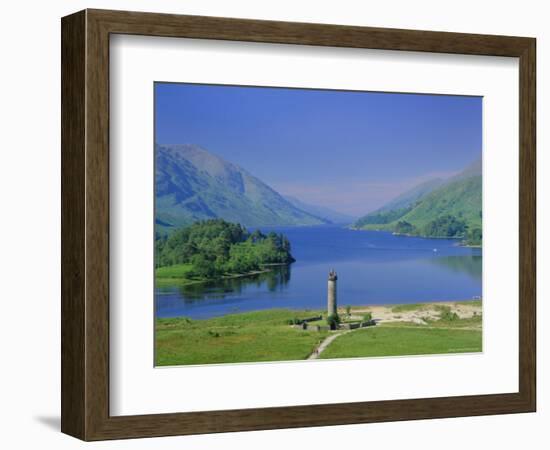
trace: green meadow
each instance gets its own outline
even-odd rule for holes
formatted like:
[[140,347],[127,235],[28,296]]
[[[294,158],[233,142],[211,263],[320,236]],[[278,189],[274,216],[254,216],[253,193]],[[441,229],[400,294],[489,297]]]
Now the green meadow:
[[204,278],[194,274],[193,265],[189,263],[184,263],[180,264],[177,264],[170,266],[155,268],[155,282],[158,286],[167,285],[174,285],[175,281],[179,285],[184,285],[202,282],[205,282]]
[[203,320],[191,320],[186,318],[156,319],[156,366],[175,365],[254,362],[295,360],[307,359],[320,340],[325,338],[328,332],[306,331],[293,328],[287,324],[289,320],[314,316],[319,312],[280,310],[270,310],[228,315],[221,317]]
[[[289,326],[290,321],[314,317],[323,311],[275,309],[235,314],[203,320],[192,320],[184,317],[156,319],[156,366],[304,360],[311,355],[324,339],[333,334],[340,334],[318,357],[323,359],[388,356],[478,352],[482,351],[481,314],[461,319],[452,312],[449,306],[422,304],[404,307],[387,307],[399,311],[405,309],[409,312],[421,314],[431,307],[440,314],[439,318],[426,319],[424,324],[408,321],[387,321],[377,325],[348,332],[303,330]],[[473,307],[477,304],[463,302]]]
[[409,328],[405,325],[382,326],[362,329],[343,335],[334,341],[321,356],[322,359],[361,357],[437,354],[450,353],[477,352],[482,351],[481,338],[481,330],[437,328],[430,328],[420,325],[414,325]]

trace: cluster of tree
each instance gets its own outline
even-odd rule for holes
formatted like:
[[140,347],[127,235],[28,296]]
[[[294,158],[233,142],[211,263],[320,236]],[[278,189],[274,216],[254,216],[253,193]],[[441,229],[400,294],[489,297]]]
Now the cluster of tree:
[[482,243],[482,230],[479,228],[472,228],[474,229],[469,229],[466,236],[465,243],[469,245],[481,245]]
[[419,229],[412,224],[404,220],[398,221],[393,228],[394,232],[399,234],[416,235],[428,237],[462,238],[467,245],[481,245],[482,241],[482,231],[480,227],[470,228],[467,223],[462,217],[458,217],[451,215],[443,215],[429,222],[423,227]]
[[158,236],[155,243],[156,259],[156,266],[160,267],[185,263],[190,263],[193,267],[191,275],[208,278],[212,278],[228,273],[242,273],[260,269],[264,264],[283,263],[290,263],[294,261],[292,256],[290,242],[284,235],[271,232],[266,235],[258,230],[251,233],[239,224],[227,222],[222,219],[212,219],[194,223],[187,227],[176,230],[168,236]]
[[452,215],[443,215],[431,221],[424,227],[423,234],[429,237],[441,237],[460,238],[465,237],[468,227],[466,221],[460,218],[458,218]]
[[400,234],[412,234],[416,231],[416,227],[415,227],[410,223],[406,221],[402,220],[403,221],[398,221],[394,228],[394,232]]

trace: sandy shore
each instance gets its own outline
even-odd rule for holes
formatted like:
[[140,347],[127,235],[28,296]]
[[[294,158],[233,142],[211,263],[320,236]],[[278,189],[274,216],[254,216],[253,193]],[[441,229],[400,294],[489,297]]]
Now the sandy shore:
[[[421,324],[427,324],[425,319],[432,320],[439,320],[441,313],[441,306],[449,307],[451,313],[456,313],[460,319],[465,319],[482,314],[482,304],[478,301],[442,301],[438,302],[423,303],[416,305],[411,305],[408,310],[409,305],[379,305],[360,307],[353,307],[351,313],[353,319],[356,315],[359,320],[362,314],[371,312],[373,318],[379,323],[398,322],[411,322]],[[345,314],[345,308],[339,308],[339,314]]]

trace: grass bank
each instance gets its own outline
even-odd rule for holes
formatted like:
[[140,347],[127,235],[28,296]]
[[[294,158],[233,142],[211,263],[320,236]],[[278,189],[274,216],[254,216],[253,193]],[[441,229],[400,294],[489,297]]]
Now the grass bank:
[[[155,282],[157,286],[163,286],[176,284],[181,286],[217,280],[215,278],[207,278],[194,275],[194,268],[192,264],[188,263],[187,263],[157,268],[155,270]],[[223,279],[245,277],[268,272],[272,269],[267,266],[272,267],[284,265],[285,264],[268,264],[265,269],[242,273],[227,273],[217,277]]]
[[178,264],[170,266],[155,268],[155,285],[160,286],[177,284],[180,285],[187,285],[197,283],[201,283],[207,281],[205,278],[194,276],[192,275],[193,269],[193,265],[188,263],[184,264]]
[[435,354],[448,353],[479,352],[482,350],[481,343],[481,330],[434,328],[430,328],[415,324],[409,328],[405,325],[380,326],[358,330],[341,336],[332,343],[321,356],[322,359],[362,357]]
[[193,320],[182,318],[156,319],[156,366],[304,360],[329,336],[341,333],[319,356],[323,359],[340,358],[477,352],[482,351],[482,302],[476,301],[421,303],[412,305],[362,306],[351,307],[349,316],[344,308],[339,309],[339,315],[350,320],[360,320],[367,311],[379,322],[377,326],[360,329],[344,334],[340,331],[313,331],[297,329],[288,324],[293,319],[307,319],[325,313],[318,310],[296,310],[278,309],[235,314],[204,320]]
[[318,343],[326,336],[328,332],[306,331],[293,328],[288,325],[289,319],[310,317],[320,313],[316,311],[293,311],[280,309],[227,315],[222,317],[203,320],[192,320],[184,318],[156,319],[156,365],[178,365],[298,360],[306,359]]

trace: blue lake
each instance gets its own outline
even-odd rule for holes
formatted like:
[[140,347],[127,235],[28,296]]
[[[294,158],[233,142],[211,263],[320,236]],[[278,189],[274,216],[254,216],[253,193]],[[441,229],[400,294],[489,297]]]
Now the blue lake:
[[155,308],[157,317],[167,317],[186,316],[197,320],[231,313],[274,308],[311,309],[323,309],[326,305],[327,274],[333,268],[338,272],[338,302],[340,306],[354,305],[412,303],[441,300],[465,300],[482,295],[482,250],[458,246],[456,240],[444,239],[428,239],[393,235],[389,232],[355,231],[336,226],[315,226],[311,227],[274,228],[266,229],[284,233],[291,242],[293,255],[297,261],[288,267],[278,267],[271,272],[253,277],[231,279],[209,284],[198,284],[184,287],[175,285],[155,289]]

